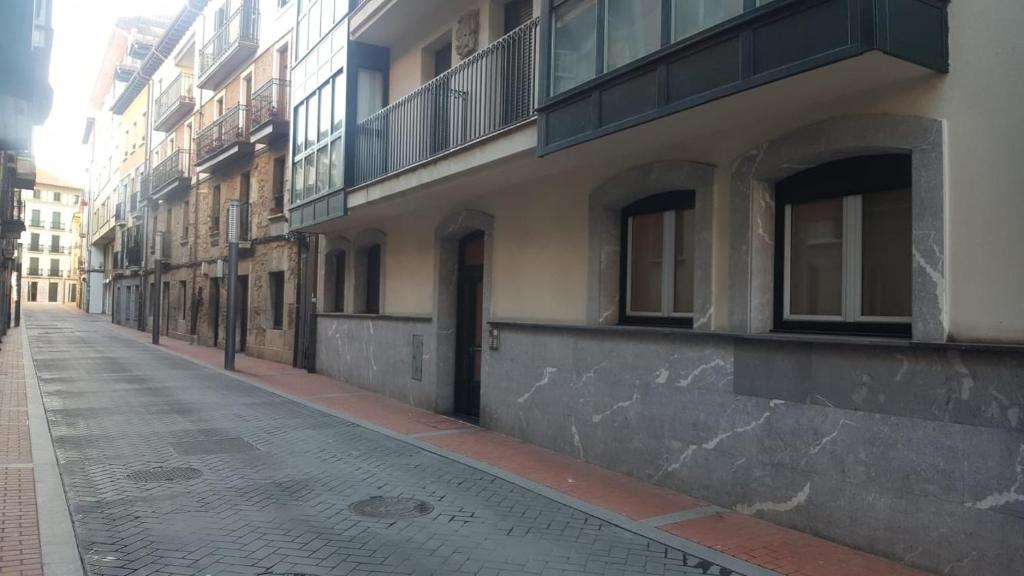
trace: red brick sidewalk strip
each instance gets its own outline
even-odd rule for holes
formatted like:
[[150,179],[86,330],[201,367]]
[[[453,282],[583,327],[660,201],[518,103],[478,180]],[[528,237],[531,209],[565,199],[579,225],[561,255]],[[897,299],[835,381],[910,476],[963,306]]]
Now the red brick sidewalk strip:
[[[577,460],[494,432],[481,429],[447,417],[419,409],[339,381],[277,363],[238,355],[236,359],[236,370],[270,388],[320,406],[423,441],[545,486],[592,505],[638,521],[642,521],[707,506],[703,501]],[[739,513],[721,512],[685,521],[660,525],[662,531],[788,576],[928,576],[925,572]],[[217,368],[223,366],[223,351],[163,338],[160,345],[174,352]],[[147,334],[121,328],[139,340],[149,340]]]
[[9,332],[0,347],[0,576],[39,576],[43,574],[34,478],[28,418],[21,333],[16,329]]

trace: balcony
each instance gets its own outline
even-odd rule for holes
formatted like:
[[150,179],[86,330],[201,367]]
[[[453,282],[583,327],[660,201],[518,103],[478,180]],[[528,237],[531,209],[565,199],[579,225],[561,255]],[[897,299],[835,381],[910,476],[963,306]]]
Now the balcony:
[[233,76],[237,68],[254,56],[258,50],[259,12],[255,0],[243,0],[241,4],[221,27],[215,31],[210,39],[201,49],[199,55],[199,63],[198,88],[216,91]]
[[37,267],[29,267],[26,273],[24,274],[27,276],[42,276],[40,269]]
[[150,175],[152,189],[151,193],[154,200],[162,200],[171,198],[187,192],[191,185],[191,156],[189,150],[177,150],[154,167]]
[[535,117],[537,35],[539,20],[535,18],[418,89],[356,125],[354,184],[359,186],[433,159],[503,131]]
[[349,16],[351,40],[382,46],[395,46],[421,31],[441,29],[455,19],[461,12],[461,8],[450,0],[361,0]]
[[50,254],[58,255],[62,255],[70,253],[70,249],[68,247],[54,246],[50,246],[47,251]]
[[239,105],[230,109],[199,132],[196,138],[197,151],[196,156],[196,168],[199,172],[210,173],[221,167],[252,155],[254,147],[249,138],[249,109],[245,106]]
[[266,144],[283,137],[287,137],[289,132],[289,96],[290,86],[287,81],[272,79],[266,83],[254,92],[251,99],[251,141],[255,143]]
[[45,229],[47,224],[39,220],[31,220],[28,224],[28,228]]
[[[588,53],[563,49],[555,54],[556,39],[546,43],[541,87],[539,151],[542,156],[661,118],[676,115],[655,127],[640,129],[633,138],[643,144],[659,133],[685,135],[697,120],[738,127],[756,124],[781,105],[809,106],[897,83],[930,76],[948,71],[948,0],[763,0],[757,3],[749,2],[735,16],[685,35],[645,56],[593,77],[589,72],[606,64],[600,51]],[[551,34],[553,14],[544,14],[546,32]],[[714,101],[722,113],[707,106]],[[670,147],[671,141],[656,144]]]
[[43,247],[40,245],[36,245],[30,244],[26,247],[26,251],[30,253],[43,253],[44,251]]
[[193,79],[192,74],[182,73],[171,82],[156,99],[154,103],[154,130],[162,132],[170,132],[193,112],[196,103],[194,98]]
[[11,190],[8,194],[10,205],[10,209],[4,216],[2,223],[2,238],[7,239],[18,239],[27,228],[24,219],[24,205],[20,197],[20,192]]
[[127,221],[127,216],[126,203],[122,201],[117,203],[115,209],[115,224],[118,226],[124,226]]

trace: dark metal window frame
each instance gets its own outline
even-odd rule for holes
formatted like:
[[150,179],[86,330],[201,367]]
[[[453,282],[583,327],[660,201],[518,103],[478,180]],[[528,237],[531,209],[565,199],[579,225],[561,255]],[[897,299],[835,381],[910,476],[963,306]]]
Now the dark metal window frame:
[[643,198],[628,205],[621,210],[620,224],[621,228],[619,310],[619,323],[625,325],[652,326],[667,326],[683,328],[692,328],[694,318],[670,317],[634,316],[629,315],[627,297],[629,276],[628,272],[629,260],[629,219],[634,216],[680,210],[694,210],[696,206],[696,190],[674,190],[659,193]]
[[787,320],[784,314],[785,297],[786,211],[787,205],[900,189],[912,189],[911,156],[903,154],[883,154],[851,157],[826,163],[800,172],[777,183],[775,187],[775,232],[773,322],[775,332],[789,332],[831,334],[850,334],[891,337],[911,337],[911,323]]

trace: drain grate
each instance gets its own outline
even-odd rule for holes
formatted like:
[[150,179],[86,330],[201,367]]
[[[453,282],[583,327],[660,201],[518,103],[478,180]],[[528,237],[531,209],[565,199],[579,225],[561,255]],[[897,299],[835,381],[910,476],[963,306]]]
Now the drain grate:
[[128,474],[127,478],[133,482],[146,483],[163,483],[187,481],[196,479],[202,477],[202,472],[196,468],[184,467],[157,467],[148,469],[135,471]]
[[409,519],[424,516],[431,513],[434,509],[433,505],[425,501],[412,498],[375,496],[349,505],[349,510],[354,514],[366,517],[388,519]]

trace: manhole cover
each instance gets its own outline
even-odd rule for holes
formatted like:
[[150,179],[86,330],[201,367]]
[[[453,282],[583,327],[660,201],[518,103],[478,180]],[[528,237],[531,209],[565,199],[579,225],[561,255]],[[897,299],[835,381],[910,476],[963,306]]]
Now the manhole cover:
[[128,479],[135,482],[145,483],[176,482],[196,479],[202,476],[202,472],[196,468],[184,467],[158,467],[132,472],[127,475]]
[[349,510],[355,514],[366,517],[390,519],[405,519],[423,516],[431,513],[434,509],[433,505],[425,501],[412,498],[375,496],[368,499],[353,503],[349,506]]

